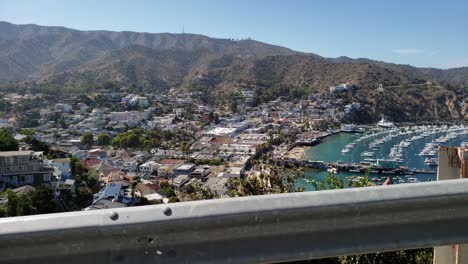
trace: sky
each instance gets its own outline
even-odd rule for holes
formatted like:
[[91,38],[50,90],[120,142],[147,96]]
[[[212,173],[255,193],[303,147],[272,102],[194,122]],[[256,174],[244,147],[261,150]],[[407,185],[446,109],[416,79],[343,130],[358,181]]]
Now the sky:
[[65,0],[0,0],[0,21],[6,21],[17,24],[34,24],[67,27],[82,30],[97,30],[130,31],[157,33],[161,32],[202,34],[211,37],[240,39],[249,37],[256,40],[286,47],[299,51],[313,53],[327,57],[347,56],[353,58],[367,58],[402,64],[408,64],[420,67],[448,68],[468,66],[468,0],[276,0],[133,0],[81,0],[77,1]]

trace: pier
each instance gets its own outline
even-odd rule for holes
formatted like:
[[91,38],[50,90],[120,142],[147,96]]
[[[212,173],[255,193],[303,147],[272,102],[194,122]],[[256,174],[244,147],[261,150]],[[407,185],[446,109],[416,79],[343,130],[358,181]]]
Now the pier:
[[339,172],[347,172],[364,173],[368,170],[373,174],[385,174],[406,175],[410,175],[415,173],[426,174],[436,174],[436,171],[428,170],[414,170],[404,166],[386,166],[375,164],[369,162],[355,163],[331,162],[320,161],[314,160],[306,160],[284,159],[271,159],[270,162],[277,165],[289,167],[292,166],[301,166],[310,168],[328,170],[326,169],[335,168]]

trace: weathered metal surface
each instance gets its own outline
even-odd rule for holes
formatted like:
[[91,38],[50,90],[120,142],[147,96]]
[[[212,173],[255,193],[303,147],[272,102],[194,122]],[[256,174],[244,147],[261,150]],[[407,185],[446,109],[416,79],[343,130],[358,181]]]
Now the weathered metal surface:
[[70,263],[264,263],[403,249],[455,244],[468,242],[468,229],[465,224],[468,220],[468,180],[450,180],[446,181],[379,187],[235,198],[116,209],[8,218],[0,219],[0,262]]
[[[439,150],[438,175],[438,180],[446,180],[466,178],[463,175],[463,166],[464,162],[463,158],[460,154],[461,149],[452,147],[439,146]],[[434,247],[434,255],[433,264],[449,264],[468,263],[468,244],[457,244],[449,246]],[[460,228],[464,228],[462,225]]]

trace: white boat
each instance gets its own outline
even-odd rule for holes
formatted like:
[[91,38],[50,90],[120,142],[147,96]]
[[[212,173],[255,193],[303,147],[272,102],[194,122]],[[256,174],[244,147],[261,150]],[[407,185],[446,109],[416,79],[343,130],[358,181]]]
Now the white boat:
[[365,157],[373,157],[374,155],[374,153],[369,151],[366,151],[360,154],[362,155],[360,156]]
[[407,180],[408,183],[415,183],[420,181],[418,179],[413,177],[409,177]]
[[444,143],[448,141],[449,140],[445,137],[441,137],[437,139],[434,141],[437,143]]
[[385,128],[392,128],[396,126],[391,122],[389,121],[386,121],[383,117],[377,124],[377,126]]
[[426,158],[425,160],[425,164],[431,166],[437,166],[438,164],[438,158]]

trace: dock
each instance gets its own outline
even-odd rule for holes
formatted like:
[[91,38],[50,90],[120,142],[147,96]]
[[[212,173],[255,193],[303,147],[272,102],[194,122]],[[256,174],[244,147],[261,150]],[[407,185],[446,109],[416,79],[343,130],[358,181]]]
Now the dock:
[[310,168],[326,170],[330,168],[335,168],[339,172],[346,172],[365,173],[368,169],[372,174],[405,175],[410,175],[415,173],[426,174],[436,174],[436,171],[428,170],[414,170],[404,166],[392,167],[376,166],[375,164],[363,163],[355,163],[333,162],[329,162],[313,160],[280,159],[273,159],[269,161],[276,165],[289,167],[294,166],[301,166]]

